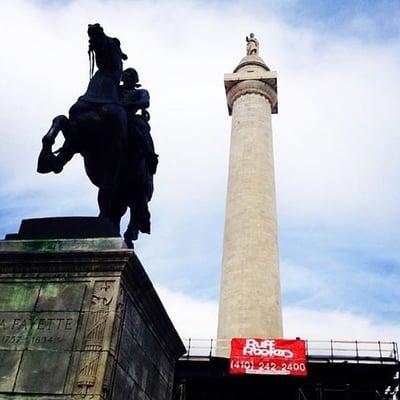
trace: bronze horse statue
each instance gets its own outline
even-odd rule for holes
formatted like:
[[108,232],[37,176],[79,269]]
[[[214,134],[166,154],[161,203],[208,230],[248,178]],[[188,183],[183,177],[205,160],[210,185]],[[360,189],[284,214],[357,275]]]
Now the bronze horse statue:
[[[91,77],[86,93],[69,109],[69,118],[63,115],[54,118],[51,128],[42,140],[43,147],[39,156],[38,173],[61,172],[65,164],[78,152],[83,156],[86,173],[93,184],[98,187],[98,203],[100,212],[99,217],[109,220],[119,232],[121,218],[130,207],[130,220],[124,236],[128,246],[133,247],[132,240],[136,240],[139,232],[150,233],[150,215],[147,204],[153,194],[153,176],[156,171],[157,160],[148,122],[149,114],[145,110],[149,105],[148,92],[142,89],[138,90],[138,76],[135,70],[131,68],[123,72],[122,62],[128,58],[121,50],[119,39],[107,37],[99,23],[88,26],[90,73]],[[59,150],[53,152],[52,147],[60,130],[64,136],[65,142]],[[93,76],[94,62],[99,68]],[[139,110],[143,111],[141,115],[135,114]]]

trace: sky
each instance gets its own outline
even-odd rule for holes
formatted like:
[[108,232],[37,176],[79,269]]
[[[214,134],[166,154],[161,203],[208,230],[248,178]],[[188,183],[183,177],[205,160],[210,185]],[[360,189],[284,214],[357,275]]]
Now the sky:
[[64,114],[86,88],[89,73],[86,30],[88,23],[100,22],[108,35],[120,38],[122,50],[130,57],[124,64],[138,69],[142,85],[150,92],[152,133],[160,160],[151,207],[153,234],[141,236],[134,248],[155,285],[166,308],[182,337],[215,338],[221,265],[230,129],[222,74],[231,72],[245,54],[245,36],[254,31],[259,40],[261,56],[278,75],[279,114],[273,116],[273,130],[281,280],[285,338],[300,336],[310,339],[400,340],[400,249],[399,244],[400,204],[400,124],[399,120],[400,100],[400,1],[276,0],[254,2],[233,0],[227,1],[158,0],[153,2],[121,0],[106,1],[14,0],[1,2],[0,33],[3,40],[0,61],[0,235],[17,231],[22,218],[97,214],[96,190],[85,176],[81,157],[77,155],[60,175],[39,175],[35,171],[42,138],[56,115]]

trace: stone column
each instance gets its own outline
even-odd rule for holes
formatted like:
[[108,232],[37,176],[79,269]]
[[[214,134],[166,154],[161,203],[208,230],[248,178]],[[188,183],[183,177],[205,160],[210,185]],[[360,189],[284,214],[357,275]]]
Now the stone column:
[[218,328],[217,356],[229,356],[230,339],[236,337],[278,338],[283,336],[282,324],[279,273],[273,156],[271,114],[277,112],[276,73],[271,71],[256,53],[243,58],[233,74],[225,74],[225,84],[229,113],[232,118],[228,187],[226,209]]

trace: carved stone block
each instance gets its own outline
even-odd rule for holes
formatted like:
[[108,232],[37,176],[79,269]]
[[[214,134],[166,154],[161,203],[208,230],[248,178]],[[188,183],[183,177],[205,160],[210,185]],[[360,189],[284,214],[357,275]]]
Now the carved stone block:
[[8,351],[0,350],[0,392],[11,392],[13,388],[18,370],[20,362],[22,355],[22,351]]
[[19,393],[41,393],[62,394],[68,368],[70,356],[69,352],[28,351],[27,351],[25,351],[22,358],[17,377],[14,392]]
[[123,247],[122,240],[101,238],[96,248],[96,240],[55,239],[46,241],[41,238],[40,243],[30,240],[10,240],[0,241],[0,399],[37,400],[69,399],[114,400],[136,399],[157,400],[166,400],[170,398],[175,361],[184,352],[184,348],[151,283],[134,252]]

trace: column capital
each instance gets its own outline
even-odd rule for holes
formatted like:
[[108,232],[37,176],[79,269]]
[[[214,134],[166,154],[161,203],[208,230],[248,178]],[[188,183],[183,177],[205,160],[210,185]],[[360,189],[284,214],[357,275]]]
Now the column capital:
[[278,113],[277,88],[277,79],[276,72],[256,69],[256,70],[243,71],[243,70],[234,73],[224,74],[224,81],[229,115],[231,115],[234,102],[242,95],[251,94],[258,94],[263,96],[270,102],[272,113]]

